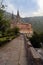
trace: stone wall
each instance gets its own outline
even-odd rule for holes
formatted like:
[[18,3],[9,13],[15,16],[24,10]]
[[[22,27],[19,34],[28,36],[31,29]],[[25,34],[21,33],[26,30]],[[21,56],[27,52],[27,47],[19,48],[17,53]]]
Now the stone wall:
[[28,63],[31,65],[43,65],[43,59],[42,61],[41,56],[35,49],[34,47],[33,49],[33,47],[27,38],[24,36],[24,41],[27,54],[26,54],[28,59]]

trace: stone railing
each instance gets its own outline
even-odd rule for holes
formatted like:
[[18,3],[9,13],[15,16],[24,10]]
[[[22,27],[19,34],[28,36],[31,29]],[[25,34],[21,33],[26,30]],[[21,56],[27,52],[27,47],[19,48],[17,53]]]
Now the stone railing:
[[33,47],[29,41],[26,37],[24,37],[24,41],[27,54],[26,54],[28,59],[28,63],[31,65],[43,65],[42,61],[43,63],[43,60],[41,59],[41,55],[34,49],[36,48],[33,48]]

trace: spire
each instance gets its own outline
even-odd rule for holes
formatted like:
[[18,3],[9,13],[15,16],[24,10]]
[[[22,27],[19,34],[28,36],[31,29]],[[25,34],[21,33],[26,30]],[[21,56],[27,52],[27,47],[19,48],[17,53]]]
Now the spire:
[[20,17],[19,12],[19,10],[17,10],[17,17]]
[[20,19],[19,10],[17,10],[17,17],[16,18],[17,22],[20,22]]

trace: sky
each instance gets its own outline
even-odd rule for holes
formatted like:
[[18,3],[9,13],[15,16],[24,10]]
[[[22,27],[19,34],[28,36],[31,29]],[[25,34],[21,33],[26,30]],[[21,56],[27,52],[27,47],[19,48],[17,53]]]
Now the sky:
[[[12,13],[12,12],[16,15],[17,14],[17,10],[19,10],[21,18],[22,17],[28,17],[39,16],[43,16],[43,0],[3,0],[3,4],[8,6],[5,8],[6,11]],[[1,1],[2,0],[0,0],[0,1]]]

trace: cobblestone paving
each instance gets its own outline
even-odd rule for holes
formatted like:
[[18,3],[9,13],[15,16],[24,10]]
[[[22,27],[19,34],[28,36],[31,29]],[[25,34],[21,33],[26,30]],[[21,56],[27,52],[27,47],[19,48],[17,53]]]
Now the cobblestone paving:
[[0,48],[0,65],[27,65],[27,61],[26,54],[24,46],[24,42],[22,34],[21,36],[13,40],[7,44],[2,48]]

